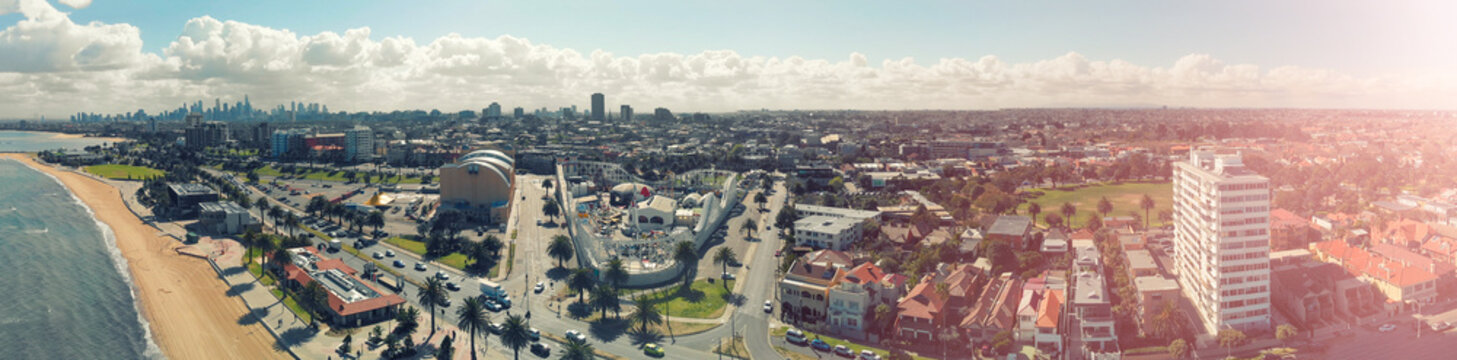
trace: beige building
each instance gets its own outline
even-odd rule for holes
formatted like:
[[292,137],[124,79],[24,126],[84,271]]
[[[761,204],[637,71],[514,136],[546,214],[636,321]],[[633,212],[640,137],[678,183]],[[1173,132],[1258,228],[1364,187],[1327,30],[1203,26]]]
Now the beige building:
[[440,211],[458,211],[466,213],[471,219],[499,223],[508,218],[515,184],[514,158],[498,150],[477,150],[461,156],[456,162],[439,167],[440,185]]

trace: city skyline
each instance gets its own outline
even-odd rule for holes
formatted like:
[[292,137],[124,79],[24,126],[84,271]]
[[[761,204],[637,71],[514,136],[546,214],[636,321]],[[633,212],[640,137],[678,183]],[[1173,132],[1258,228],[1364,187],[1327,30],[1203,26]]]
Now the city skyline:
[[[0,59],[0,89],[12,95],[0,99],[0,118],[63,118],[71,113],[122,113],[142,108],[154,113],[200,97],[233,102],[250,93],[254,103],[274,104],[296,99],[330,104],[343,111],[479,110],[492,102],[529,109],[587,104],[584,94],[606,93],[609,108],[624,104],[691,112],[717,112],[750,109],[986,109],[1028,107],[1241,107],[1451,109],[1445,100],[1457,93],[1457,75],[1445,65],[1457,60],[1457,30],[1438,18],[1454,5],[1444,3],[1271,5],[1237,2],[1214,5],[974,5],[939,3],[915,10],[870,2],[835,6],[747,4],[736,12],[714,12],[725,5],[635,4],[616,7],[583,3],[581,11],[546,11],[537,4],[451,4],[425,9],[326,2],[271,7],[221,4],[129,4],[117,2],[11,0],[0,2],[0,51],[18,55]],[[317,17],[324,10],[337,10],[339,16]],[[379,14],[402,14],[381,22]]]

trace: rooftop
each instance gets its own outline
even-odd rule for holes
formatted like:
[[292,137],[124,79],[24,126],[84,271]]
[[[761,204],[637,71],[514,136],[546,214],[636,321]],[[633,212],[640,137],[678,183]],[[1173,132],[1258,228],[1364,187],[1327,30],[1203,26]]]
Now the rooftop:
[[820,215],[840,217],[846,217],[864,219],[873,218],[879,215],[879,211],[862,210],[834,207],[803,204],[796,204],[795,209],[800,212]]
[[1143,269],[1157,269],[1157,266],[1151,254],[1148,250],[1128,250],[1126,253],[1130,268],[1135,271]]
[[1024,235],[1027,230],[1031,225],[1031,219],[1025,216],[1009,215],[998,216],[988,231],[988,235],[1003,235],[1020,236]]
[[205,185],[198,183],[184,183],[182,184],[175,184],[169,185],[170,189],[179,196],[197,196],[201,195],[218,194],[213,189]]
[[811,216],[795,221],[794,229],[812,232],[832,234],[838,234],[845,231],[853,229],[855,225],[861,221],[860,219],[823,216],[818,215]]
[[1178,290],[1179,288],[1177,281],[1160,276],[1142,276],[1134,279],[1134,283],[1139,292],[1144,292]]
[[1092,272],[1080,272],[1075,277],[1075,292],[1073,300],[1074,304],[1082,305],[1093,304],[1105,304],[1109,303],[1109,298],[1107,293],[1104,288],[1104,281],[1102,275]]
[[230,214],[247,213],[247,210],[243,208],[239,205],[231,201],[221,201],[219,202],[205,202],[197,204],[201,208],[201,212],[207,213],[212,212],[222,212]]

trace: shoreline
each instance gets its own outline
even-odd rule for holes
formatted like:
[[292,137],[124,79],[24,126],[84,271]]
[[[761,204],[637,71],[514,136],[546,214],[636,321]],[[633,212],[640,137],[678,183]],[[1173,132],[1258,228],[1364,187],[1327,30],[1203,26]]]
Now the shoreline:
[[88,137],[83,134],[62,133],[58,132],[21,130],[5,130],[7,131],[11,131],[28,133],[42,135],[49,135],[49,139],[96,139],[112,143],[121,142],[131,140],[126,138],[108,137]]
[[127,208],[117,187],[84,176],[38,163],[29,156],[21,154],[0,154],[0,158],[14,160],[56,179],[76,198],[81,200],[98,222],[104,224],[114,238],[115,246],[125,260],[124,265],[133,284],[138,308],[153,342],[167,358],[178,359],[209,358],[241,358],[245,359],[288,358],[288,354],[274,348],[276,341],[260,323],[247,323],[250,312],[239,299],[227,296],[228,288],[205,261],[179,255],[173,249],[181,245],[140,220]]

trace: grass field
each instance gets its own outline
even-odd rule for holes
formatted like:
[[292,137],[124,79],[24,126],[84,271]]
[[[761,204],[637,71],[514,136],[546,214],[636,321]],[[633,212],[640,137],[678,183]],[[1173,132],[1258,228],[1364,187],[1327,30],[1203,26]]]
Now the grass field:
[[145,167],[115,164],[98,165],[88,166],[84,168],[86,172],[99,176],[111,179],[125,180],[130,179],[140,180],[164,176],[166,172],[159,170]]
[[[646,296],[647,302],[657,305],[659,310],[670,316],[679,317],[713,319],[722,315],[726,307],[726,300],[724,296],[729,292],[721,281],[710,283],[705,279],[701,279],[692,283],[690,291],[680,291],[680,285],[667,288]],[[734,281],[730,280],[727,285],[727,289],[733,289]]]
[[[1086,222],[1088,214],[1096,213],[1098,200],[1106,196],[1114,206],[1114,211],[1107,216],[1128,216],[1130,212],[1136,212],[1140,217],[1145,215],[1139,204],[1144,193],[1150,195],[1155,203],[1155,208],[1148,213],[1150,225],[1156,227],[1164,224],[1158,220],[1158,212],[1172,209],[1172,185],[1167,182],[1126,182],[1118,184],[1102,184],[1086,186],[1073,189],[1063,188],[1056,190],[1039,190],[1042,194],[1031,199],[1029,203],[1038,203],[1042,210],[1037,220],[1038,224],[1046,225],[1043,216],[1050,213],[1058,213],[1061,206],[1066,203],[1071,203],[1077,208],[1077,212],[1071,220],[1074,228],[1082,227]],[[1026,214],[1027,204],[1018,206],[1018,214]]]
[[[416,254],[425,257],[426,250],[426,246],[423,242],[407,239],[400,237],[392,237],[383,241],[389,243]],[[466,267],[473,263],[465,255],[458,253],[452,253],[443,257],[436,258],[431,260],[453,268],[464,271]]]
[[[333,181],[344,182],[348,180],[344,177],[345,171],[323,170],[316,170],[300,173],[293,173],[285,174],[270,165],[254,170],[260,176],[278,177],[286,175],[311,180]],[[414,184],[421,183],[421,178],[417,177],[395,176],[390,176],[378,175],[371,178],[371,183],[391,183]],[[357,173],[357,182],[363,182],[365,173]]]

